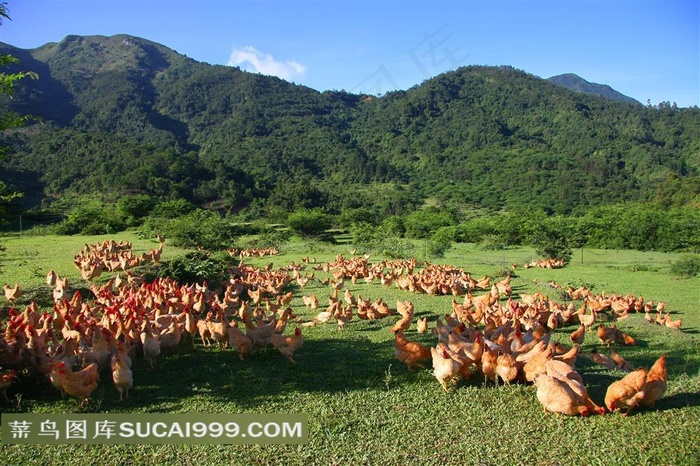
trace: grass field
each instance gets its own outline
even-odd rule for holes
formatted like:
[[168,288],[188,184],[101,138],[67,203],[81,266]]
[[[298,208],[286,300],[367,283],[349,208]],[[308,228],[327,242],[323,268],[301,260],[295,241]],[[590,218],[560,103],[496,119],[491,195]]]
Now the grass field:
[[[0,445],[0,456],[5,464],[340,464],[455,464],[667,465],[700,464],[700,279],[678,279],[669,274],[669,264],[678,257],[672,254],[590,250],[576,251],[570,265],[559,270],[517,268],[513,282],[515,294],[541,292],[560,302],[565,298],[548,283],[586,285],[595,292],[642,294],[646,300],[665,301],[674,319],[683,318],[682,332],[646,323],[641,313],[619,322],[618,326],[635,337],[638,345],[617,350],[635,366],[649,367],[663,351],[668,355],[668,389],[655,408],[637,411],[628,417],[612,414],[573,419],[543,412],[531,385],[495,386],[476,376],[445,393],[428,369],[411,371],[394,358],[393,336],[388,330],[397,317],[376,321],[352,320],[344,331],[331,324],[304,329],[305,345],[295,353],[296,364],[290,363],[274,349],[260,350],[242,362],[231,349],[204,348],[199,341],[181,344],[175,353],[160,357],[154,370],[140,358],[134,358],[134,387],[128,400],[118,402],[118,393],[106,375],[83,412],[138,413],[305,413],[309,416],[310,442],[302,445],[109,446],[63,445]],[[17,307],[51,293],[43,280],[50,269],[67,276],[74,286],[85,286],[71,260],[85,243],[92,244],[108,237],[28,237],[3,239],[7,249],[1,260],[0,283],[19,283],[26,292]],[[73,398],[63,398],[48,384],[24,379],[8,390],[12,402],[0,401],[3,413],[74,413],[79,403]],[[463,267],[474,276],[495,275],[515,263],[522,264],[536,256],[530,248],[483,251],[472,245],[457,245],[442,259],[434,261]],[[372,300],[381,297],[393,307],[397,298],[414,302],[417,316],[434,318],[451,312],[451,296],[438,297],[413,294],[375,284],[346,283],[346,288]],[[277,268],[311,255],[319,262],[331,260],[340,252],[348,256],[349,247],[295,242],[283,247],[280,255],[245,261],[262,267],[272,261]],[[625,373],[601,368],[582,355],[576,364],[593,398],[601,404],[608,385]],[[300,295],[315,292],[323,304],[331,288],[312,281],[303,291],[295,288],[294,311],[306,321],[315,315],[303,306]],[[156,244],[125,232],[108,238],[133,241],[135,252],[147,251]],[[433,334],[421,335],[411,328],[406,337],[432,346],[437,342]],[[594,333],[586,336],[583,353],[600,346]],[[165,245],[164,261],[184,252]],[[558,330],[554,337],[565,342],[573,327]],[[2,300],[3,322],[9,305]]]

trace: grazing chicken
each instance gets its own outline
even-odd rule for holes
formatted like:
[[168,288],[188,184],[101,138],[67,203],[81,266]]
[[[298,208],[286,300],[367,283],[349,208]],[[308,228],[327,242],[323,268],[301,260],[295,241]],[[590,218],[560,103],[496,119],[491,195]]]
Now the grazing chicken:
[[584,325],[580,325],[578,329],[571,333],[569,338],[572,343],[578,344],[582,344],[585,338],[585,327]]
[[56,366],[57,374],[64,392],[71,396],[81,399],[80,407],[87,403],[92,393],[97,388],[98,372],[98,368],[96,363],[92,363],[80,371],[74,372],[62,362]]
[[130,362],[119,352],[111,359],[112,378],[115,386],[120,394],[119,400],[123,400],[124,394],[128,399],[129,391],[133,385],[133,374],[130,366]]
[[295,362],[293,359],[293,354],[297,349],[303,345],[303,335],[301,331],[301,328],[297,327],[293,335],[286,336],[273,333],[270,336],[270,341],[280,352],[283,355],[291,362]]
[[592,412],[591,408],[581,401],[580,398],[569,385],[558,378],[550,376],[545,373],[541,373],[535,378],[534,383],[537,388],[536,396],[538,400],[542,405],[545,411],[572,416],[576,415],[587,416]]
[[641,405],[646,407],[653,406],[657,400],[661,398],[666,390],[667,382],[666,354],[662,354],[655,362],[649,370],[647,374],[645,393],[644,398],[638,403]]
[[395,333],[395,355],[398,360],[405,363],[409,370],[413,370],[413,366],[417,366],[422,368],[425,366],[420,362],[430,360],[432,356],[430,349],[419,343],[410,341],[405,338],[402,330],[397,330]]
[[623,379],[614,382],[607,388],[605,399],[605,406],[611,411],[621,411],[625,406],[627,409],[624,416],[628,416],[633,408],[644,399],[646,386],[647,369],[641,368],[626,375]]
[[309,309],[314,310],[318,309],[319,305],[320,304],[318,299],[315,294],[310,295],[312,296],[302,296],[302,299],[304,303],[304,305],[308,307]]
[[623,371],[627,372],[631,372],[633,369],[631,364],[627,361],[618,353],[612,348],[610,348],[610,357],[614,362],[617,368]]
[[618,369],[617,364],[612,359],[605,355],[598,352],[595,348],[591,351],[590,355],[593,362],[604,367],[611,369]]
[[433,374],[440,383],[445,392],[449,391],[448,384],[453,384],[460,373],[461,367],[460,363],[452,358],[449,354],[446,346],[440,342],[436,348],[430,348],[433,366]]
[[571,366],[563,362],[556,360],[548,360],[545,364],[545,371],[546,375],[556,378],[568,385],[577,396],[579,401],[590,408],[594,411],[600,414],[605,414],[605,408],[596,404],[590,397],[579,373],[574,370]]
[[0,375],[0,392],[5,399],[5,400],[10,401],[7,395],[7,391],[9,387],[13,384],[16,379],[17,381],[17,374],[15,370],[11,370],[7,372]]
[[8,301],[12,303],[22,295],[20,294],[22,294],[20,289],[19,284],[15,284],[14,288],[7,285],[8,284],[4,285],[4,293],[5,297]]

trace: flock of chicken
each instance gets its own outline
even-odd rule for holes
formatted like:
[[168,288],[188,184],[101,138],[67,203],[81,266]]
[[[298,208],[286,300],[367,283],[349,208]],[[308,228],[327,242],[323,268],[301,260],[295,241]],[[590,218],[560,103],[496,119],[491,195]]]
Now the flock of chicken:
[[[181,285],[170,279],[157,279],[148,284],[128,273],[124,280],[119,273],[102,285],[90,285],[95,298],[86,302],[78,290],[68,297],[68,283],[52,271],[46,276],[54,298],[53,312],[42,312],[33,301],[22,313],[11,308],[0,342],[0,392],[7,398],[6,391],[22,372],[48,378],[57,390],[87,402],[97,386],[99,373],[111,370],[112,380],[122,400],[133,386],[132,357],[141,356],[153,366],[161,354],[175,349],[183,339],[199,339],[204,346],[232,347],[242,360],[257,348],[274,347],[292,363],[295,351],[303,344],[302,328],[335,321],[342,330],[355,317],[374,320],[399,315],[390,330],[394,333],[395,356],[411,370],[431,360],[434,375],[445,391],[460,378],[469,379],[477,371],[490,381],[533,383],[537,388],[537,398],[547,410],[568,415],[600,413],[626,408],[627,413],[637,405],[650,406],[663,395],[666,384],[665,354],[649,369],[634,370],[610,345],[634,345],[634,339],[611,324],[610,328],[599,322],[596,333],[602,344],[609,347],[610,357],[593,349],[590,356],[595,363],[630,373],[609,386],[603,408],[590,398],[575,365],[586,331],[592,331],[600,313],[609,311],[619,320],[635,311],[650,314],[654,305],[640,297],[595,295],[585,288],[564,290],[572,300],[583,300],[583,306],[558,304],[539,293],[512,299],[510,276],[493,284],[489,277],[474,279],[461,268],[428,264],[418,269],[415,260],[369,262],[369,255],[346,258],[341,254],[333,261],[313,266],[314,272],[301,274],[314,258],[273,270],[272,265],[262,269],[242,264],[234,268],[224,290],[212,290],[205,284]],[[415,319],[418,333],[432,332],[438,339],[434,348],[407,339],[405,333],[414,325],[415,310],[411,301],[397,301],[395,310],[380,298],[373,301],[345,290],[341,299],[340,292],[346,279],[371,283],[377,279],[383,286],[432,295],[453,295],[452,310],[430,328],[427,318]],[[110,242],[85,247],[74,261],[87,281],[103,270],[125,270],[145,261],[158,261],[164,244],[140,257],[131,252],[131,244]],[[295,315],[290,305],[295,293],[283,291],[293,281],[301,290],[313,279],[332,287],[327,306],[306,323]],[[564,325],[580,324],[570,336],[571,348],[551,341],[552,332]],[[22,295],[19,286],[5,286],[5,296],[12,304]],[[315,294],[302,297],[305,306],[316,312],[321,306]],[[228,253],[246,257],[278,253],[264,250],[251,253],[233,249]],[[288,322],[298,323],[292,333],[284,335]],[[328,279],[315,279],[315,271],[326,272]],[[658,315],[663,315],[663,302],[656,305]],[[477,297],[472,293],[477,290],[491,290]],[[674,322],[665,314],[664,325]]]

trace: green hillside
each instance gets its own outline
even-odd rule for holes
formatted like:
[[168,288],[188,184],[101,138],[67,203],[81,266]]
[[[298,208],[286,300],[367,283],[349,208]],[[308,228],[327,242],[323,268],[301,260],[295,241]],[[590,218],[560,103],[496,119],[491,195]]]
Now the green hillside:
[[160,197],[183,197],[199,205],[231,212],[250,205],[285,208],[322,206],[328,210],[376,201],[386,185],[410,187],[410,195],[399,201],[405,209],[429,197],[441,202],[494,209],[536,207],[554,213],[570,213],[586,207],[626,201],[659,201],[666,205],[684,205],[698,201],[700,157],[700,109],[678,109],[665,103],[651,108],[576,92],[511,67],[468,66],[438,76],[408,90],[395,92],[377,98],[339,91],[320,92],[275,78],[195,61],[146,39],[122,36],[74,36],[28,51],[0,43],[0,51],[21,58],[11,70],[35,70],[41,79],[18,86],[14,98],[3,102],[9,110],[37,115],[36,123],[2,136],[14,150],[3,163],[2,180],[25,191],[27,205],[73,193],[110,196],[139,193]]

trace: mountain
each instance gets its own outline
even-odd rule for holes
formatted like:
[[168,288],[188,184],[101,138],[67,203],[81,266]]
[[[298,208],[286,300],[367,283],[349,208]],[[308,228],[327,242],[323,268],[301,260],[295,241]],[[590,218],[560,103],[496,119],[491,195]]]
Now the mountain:
[[588,94],[599,95],[603,97],[618,101],[637,104],[641,105],[638,101],[619,92],[607,85],[603,84],[592,83],[573,73],[567,73],[548,78],[549,81],[567,88],[574,91]]
[[41,78],[19,82],[13,99],[0,100],[5,109],[38,116],[37,123],[2,135],[2,143],[14,149],[2,163],[0,178],[23,188],[31,201],[62,198],[69,194],[91,194],[114,198],[127,194],[188,199],[196,204],[227,211],[245,208],[252,212],[290,211],[300,207],[322,207],[330,211],[369,206],[389,214],[414,209],[430,197],[437,202],[492,208],[536,208],[565,213],[590,206],[616,202],[663,200],[667,203],[688,203],[697,193],[700,159],[700,113],[699,109],[651,108],[576,92],[512,67],[469,66],[441,74],[407,90],[392,92],[380,98],[337,91],[320,92],[276,78],[247,72],[232,67],[200,63],[159,44],[132,35],[71,37],[27,51],[0,43],[0,53],[16,55],[22,61],[9,70],[34,70]]

